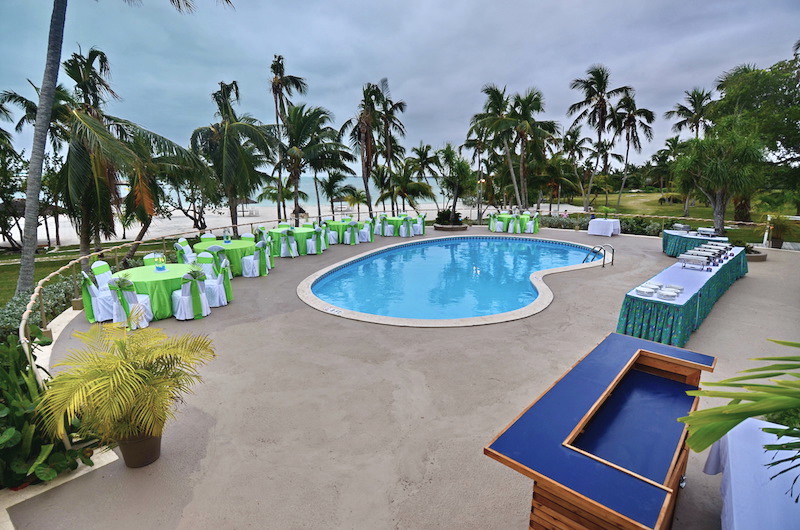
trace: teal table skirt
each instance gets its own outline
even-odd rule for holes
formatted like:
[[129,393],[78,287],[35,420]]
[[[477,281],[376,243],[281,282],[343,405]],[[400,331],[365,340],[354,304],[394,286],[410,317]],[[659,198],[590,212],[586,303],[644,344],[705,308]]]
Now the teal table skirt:
[[[621,307],[617,329],[618,333],[680,347],[685,345],[693,331],[697,329],[703,321],[710,313],[714,305],[733,283],[748,272],[745,252],[738,252],[736,256],[727,261],[691,298],[681,305],[657,299],[645,299],[627,294]],[[691,274],[696,271],[687,270],[685,274]]]
[[194,267],[189,265],[171,263],[166,265],[166,271],[157,272],[154,266],[145,266],[132,268],[116,272],[113,277],[125,277],[133,283],[135,293],[149,295],[155,321],[173,316],[172,299],[172,292],[181,289],[183,282],[183,276]]
[[690,236],[682,232],[668,230],[664,230],[662,236],[662,249],[664,253],[671,257],[675,257],[708,242],[720,242],[727,241],[729,238],[721,237],[709,237],[705,238],[696,236]]
[[226,256],[230,263],[233,276],[242,276],[243,272],[242,265],[242,259],[246,256],[254,254],[255,246],[255,242],[244,240],[231,240],[227,244],[222,240],[212,240],[195,244],[193,248],[196,253],[207,251],[210,246],[217,245],[224,248]]

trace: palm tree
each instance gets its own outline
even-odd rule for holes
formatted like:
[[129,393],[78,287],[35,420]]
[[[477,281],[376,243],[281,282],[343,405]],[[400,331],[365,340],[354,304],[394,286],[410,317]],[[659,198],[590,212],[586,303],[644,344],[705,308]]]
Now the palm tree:
[[611,121],[616,137],[625,135],[626,147],[623,177],[618,196],[616,208],[619,209],[622,195],[628,176],[628,166],[629,154],[631,145],[638,154],[642,149],[641,140],[639,136],[640,131],[648,141],[653,139],[653,131],[649,124],[653,123],[655,116],[653,112],[645,108],[638,108],[633,94],[623,97],[612,112]]
[[284,166],[290,178],[290,182],[294,189],[295,226],[299,226],[299,186],[301,174],[308,169],[314,170],[333,169],[341,170],[346,169],[344,161],[347,157],[347,148],[338,141],[338,133],[327,125],[333,120],[330,112],[320,107],[308,107],[303,105],[289,107],[284,120],[285,134],[285,143],[281,145],[280,164]]
[[573,179],[572,181],[582,195],[584,210],[588,210],[589,202],[589,192],[581,176],[585,172],[579,170],[580,163],[589,152],[590,150],[591,139],[582,135],[581,126],[573,124],[556,142],[560,149],[560,153],[572,169]]
[[[573,124],[574,125],[583,120],[597,131],[596,147],[602,145],[603,135],[607,128],[612,106],[612,98],[628,95],[632,92],[632,88],[628,86],[622,86],[612,89],[610,87],[610,73],[606,67],[602,65],[596,64],[589,67],[586,78],[576,78],[570,84],[570,88],[582,91],[584,99],[568,107],[568,116],[578,113]],[[597,170],[600,160],[598,159],[593,172],[589,179],[586,195],[590,195],[594,176]],[[584,199],[585,206],[588,210],[588,203]]]
[[[270,88],[274,101],[277,131],[276,135],[279,139],[281,136],[280,126],[284,121],[287,109],[293,103],[288,99],[295,91],[299,94],[305,94],[307,90],[307,84],[304,78],[285,74],[284,59],[282,55],[275,55],[270,68],[273,75]],[[278,168],[278,177],[276,181],[279,189],[282,185],[281,170],[282,166],[279,159]],[[285,203],[283,203],[283,215],[281,215],[280,208],[281,202],[278,202],[278,218],[288,218],[285,207]],[[279,196],[284,196],[280,189],[278,190]]]
[[[430,186],[429,176],[436,183],[438,178],[437,169],[440,164],[438,157],[431,146],[420,141],[420,145],[411,149],[413,156],[406,160],[412,165],[414,174],[418,180],[423,181]],[[437,211],[440,210],[435,192],[433,198]]]
[[543,94],[535,88],[530,88],[523,95],[515,94],[512,99],[509,115],[515,135],[515,142],[519,147],[519,185],[522,196],[521,208],[527,208],[529,203],[528,198],[527,168],[529,161],[529,143],[538,142],[540,146],[540,152],[544,154],[544,137],[554,135],[558,125],[553,121],[537,122],[533,115],[544,111]]
[[415,169],[413,163],[407,160],[399,165],[396,171],[391,173],[389,186],[387,190],[383,192],[377,200],[381,201],[389,198],[392,202],[392,209],[394,214],[397,199],[401,199],[402,209],[397,204],[397,211],[404,211],[406,207],[406,202],[416,210],[418,199],[429,199],[433,197],[433,191],[429,184],[415,179]]
[[350,207],[356,206],[357,210],[357,220],[360,221],[360,205],[367,204],[367,199],[366,194],[364,190],[356,189],[351,186],[349,188],[343,196],[343,197]]
[[491,84],[483,86],[482,91],[487,97],[482,113],[472,116],[471,127],[484,127],[492,136],[492,141],[494,145],[502,146],[518,205],[523,204],[520,188],[513,166],[511,155],[510,142],[513,138],[514,121],[508,117],[510,104],[505,87],[501,89],[495,85]]
[[380,87],[371,83],[366,83],[362,90],[362,99],[359,106],[357,115],[344,123],[341,130],[341,135],[350,130],[350,143],[361,157],[362,178],[368,201],[369,216],[373,217],[371,196],[369,188],[369,183],[376,155],[374,131],[380,119],[377,106],[381,93]]
[[457,207],[458,199],[475,184],[474,173],[467,160],[457,155],[448,161],[448,171],[443,173],[441,181],[442,187],[450,193],[452,200],[450,223],[455,224],[457,216]]
[[250,196],[264,179],[264,175],[256,169],[265,162],[272,149],[272,138],[269,129],[254,118],[246,114],[238,116],[232,105],[239,101],[239,89],[236,80],[229,83],[219,82],[220,89],[211,94],[217,108],[216,116],[220,118],[220,122],[193,130],[190,142],[192,151],[201,156],[211,168],[211,174],[221,195],[227,199],[234,233],[237,234],[238,215],[237,208],[239,200]]
[[390,170],[394,161],[392,152],[393,146],[396,142],[393,133],[397,133],[400,137],[405,135],[405,128],[398,115],[406,110],[406,103],[401,100],[396,102],[392,100],[387,78],[381,78],[379,86],[380,90],[377,100],[379,107],[379,117],[382,128],[382,132],[381,136],[383,143],[385,163]]
[[[16,293],[32,289],[35,265],[35,253],[37,246],[37,232],[39,212],[39,199],[47,133],[51,118],[57,83],[68,0],[54,0],[50,23],[45,66],[37,110],[27,182],[26,197],[25,222],[22,253],[20,260],[20,271],[17,284]],[[180,12],[192,11],[193,7],[193,0],[168,0]],[[217,0],[231,6],[231,0]],[[125,0],[133,5],[136,0]]]
[[334,211],[334,202],[342,198],[342,197],[355,190],[354,186],[348,185],[343,185],[347,178],[344,174],[337,172],[331,172],[327,178],[319,178],[318,181],[323,195],[329,200],[332,215]]
[[695,139],[699,138],[701,132],[706,130],[711,123],[708,117],[709,104],[711,101],[711,92],[700,88],[695,88],[690,91],[685,91],[685,100],[687,104],[677,103],[673,110],[667,111],[664,115],[665,119],[670,119],[679,118],[679,121],[674,124],[672,128],[673,132],[679,132],[686,129],[694,133]]

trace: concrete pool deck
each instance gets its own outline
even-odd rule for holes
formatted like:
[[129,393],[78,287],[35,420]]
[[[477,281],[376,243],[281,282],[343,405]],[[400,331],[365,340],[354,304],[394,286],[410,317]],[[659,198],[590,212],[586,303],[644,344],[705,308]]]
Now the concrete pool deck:
[[[544,229],[536,236],[591,245],[609,243],[617,249],[615,265],[551,275],[545,279],[555,296],[547,310],[522,320],[477,327],[430,329],[393,327],[338,318],[310,308],[296,296],[297,284],[313,272],[366,250],[398,242],[396,238],[379,238],[370,246],[334,246],[322,255],[281,260],[266,279],[237,278],[233,283],[235,299],[229,307],[214,309],[210,318],[195,322],[160,321],[153,324],[171,333],[207,333],[214,341],[219,357],[203,370],[205,381],[186,399],[176,420],[165,430],[160,461],[141,469],[126,469],[121,459],[9,509],[16,528],[299,528],[325,526],[339,528],[526,528],[529,519],[531,481],[483,455],[482,448],[524,408],[614,328],[625,292],[675,262],[661,252],[661,239],[635,236],[598,237],[575,231]],[[750,264],[750,273],[731,286],[685,348],[719,357],[715,373],[703,377],[707,381],[723,379],[753,365],[749,357],[792,354],[766,338],[796,340],[800,316],[800,253],[768,250],[768,262]],[[706,454],[691,454],[687,485],[678,498],[674,528],[705,529],[720,527],[719,477],[701,473]],[[69,332],[89,327],[83,318],[75,318],[53,347],[53,363],[63,358],[69,348],[80,346]],[[469,234],[483,234],[486,228],[471,228]]]

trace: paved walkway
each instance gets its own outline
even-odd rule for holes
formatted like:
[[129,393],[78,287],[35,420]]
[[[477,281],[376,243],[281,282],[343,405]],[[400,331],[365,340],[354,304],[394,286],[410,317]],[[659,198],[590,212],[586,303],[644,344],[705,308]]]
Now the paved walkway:
[[[322,267],[398,239],[381,237],[374,245],[334,246],[322,255],[281,260],[268,278],[234,280],[235,302],[199,322],[162,321],[156,324],[169,332],[192,331],[212,336],[219,357],[204,369],[205,383],[187,398],[180,415],[165,431],[161,460],[145,468],[131,471],[119,460],[9,510],[17,529],[62,528],[188,528],[527,528],[531,481],[481,454],[491,438],[609,332],[613,331],[625,292],[675,261],[661,253],[661,239],[637,236],[595,237],[582,232],[543,229],[539,236],[588,244],[611,243],[617,248],[616,265],[547,276],[556,299],[544,312],[522,320],[472,328],[442,329],[399,328],[346,320],[310,309],[296,297],[295,288],[303,278]],[[786,349],[766,341],[766,337],[796,340],[800,315],[800,254],[769,250],[768,262],[750,264],[750,273],[731,287],[686,347],[719,357],[717,371],[704,379],[719,380],[753,365],[746,359],[762,355],[788,355]],[[702,474],[705,455],[691,455],[687,486],[679,498],[674,528],[711,529],[719,526],[719,478]],[[53,353],[56,361],[78,342],[63,334]],[[79,318],[67,329],[85,329],[88,325]]]

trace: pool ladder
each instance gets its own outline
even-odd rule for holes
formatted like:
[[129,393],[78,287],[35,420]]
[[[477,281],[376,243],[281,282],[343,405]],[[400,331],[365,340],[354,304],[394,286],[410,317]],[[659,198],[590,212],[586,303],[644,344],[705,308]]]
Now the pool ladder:
[[609,244],[602,245],[597,245],[592,248],[587,254],[584,259],[582,263],[586,263],[590,261],[590,257],[595,257],[599,254],[602,253],[603,258],[602,267],[605,267],[606,262],[606,258],[608,254],[608,249],[610,249],[611,255],[610,259],[610,263],[613,267],[614,262],[615,250],[613,246]]

